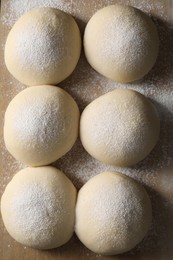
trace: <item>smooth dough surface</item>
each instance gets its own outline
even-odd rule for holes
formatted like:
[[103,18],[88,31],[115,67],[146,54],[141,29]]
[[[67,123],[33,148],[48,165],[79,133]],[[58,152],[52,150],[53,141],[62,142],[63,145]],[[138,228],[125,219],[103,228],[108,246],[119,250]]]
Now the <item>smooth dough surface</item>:
[[80,135],[82,144],[88,153],[95,158],[107,164],[119,166],[129,166],[139,162],[149,154],[154,147],[159,138],[160,124],[158,113],[152,103],[144,96],[136,91],[124,89],[117,89],[103,95],[92,102],[85,108],[81,116],[80,125]]
[[47,8],[42,8],[34,9],[22,16],[13,26],[7,38],[5,49],[5,63],[10,73],[21,82],[27,85],[46,85],[48,84],[55,85],[66,78],[72,73],[76,66],[80,55],[81,47],[81,38],[79,29],[75,21],[71,15],[67,14],[60,10],[46,7]]
[[4,139],[7,150],[18,160],[27,165],[34,166],[40,166],[49,164],[58,159],[70,150],[77,139],[79,124],[79,110],[77,105],[73,98],[65,91],[58,87],[46,85],[44,86],[35,86],[27,88],[15,96],[9,104],[5,113],[4,132]]
[[104,8],[95,13],[89,21],[86,27],[84,35],[84,48],[86,57],[91,66],[98,72],[106,77],[111,79],[114,81],[126,83],[137,80],[141,78],[150,71],[154,64],[158,55],[159,43],[158,33],[154,24],[148,16],[138,9],[128,6],[116,4]]
[[113,172],[106,172],[99,174],[88,181],[79,191],[76,206],[76,216],[75,231],[78,237],[84,245],[94,252],[100,254],[111,255],[123,253],[130,250],[138,244],[145,236],[150,226],[152,217],[152,211],[149,197],[143,187],[131,178],[119,173]]
[[66,243],[71,237],[74,230],[76,195],[76,189],[68,178],[56,168],[48,166],[40,167],[33,168],[31,167],[23,169],[16,174],[7,186],[1,198],[1,212],[3,221],[6,228],[9,233],[15,240],[24,245],[35,248],[42,249],[49,249],[58,247]]

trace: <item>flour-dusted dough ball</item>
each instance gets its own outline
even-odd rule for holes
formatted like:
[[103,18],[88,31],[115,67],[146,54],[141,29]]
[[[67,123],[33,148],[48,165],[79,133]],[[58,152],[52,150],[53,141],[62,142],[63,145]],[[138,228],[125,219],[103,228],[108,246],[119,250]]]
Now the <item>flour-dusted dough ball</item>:
[[152,217],[152,211],[149,197],[143,187],[131,178],[119,173],[113,172],[104,172],[90,179],[81,189],[78,194],[76,209],[76,216],[75,231],[78,237],[85,246],[96,253],[111,255],[123,253],[130,250],[138,244],[145,236],[150,226]]
[[49,249],[61,246],[67,242],[72,237],[74,229],[76,196],[76,189],[72,183],[64,174],[54,167],[44,166],[45,167],[30,168],[26,168],[18,172],[7,186],[1,199],[1,212],[3,221],[6,228],[9,233],[15,240],[24,245],[35,248],[42,249]]
[[94,69],[106,77],[116,81],[125,83],[134,81],[141,78],[150,71],[154,64],[158,55],[159,43],[158,34],[154,24],[148,16],[141,11],[133,7],[116,4],[117,5],[108,6],[100,10],[91,18],[86,27],[84,37],[84,48],[87,60]]
[[35,166],[47,165],[58,159],[70,150],[77,139],[79,123],[79,110],[77,105],[73,98],[66,92],[60,88],[53,86],[46,85],[44,86],[35,86],[27,88],[15,96],[8,106],[5,114],[4,131],[4,139],[7,150],[18,160],[26,164],[26,165]]
[[144,96],[136,91],[124,89],[117,89],[107,93],[96,99],[85,108],[81,116],[80,127],[80,135],[82,143],[87,152],[95,158],[107,164],[121,166],[128,166],[133,165],[146,157],[154,147],[159,137],[160,127],[160,121],[156,110],[152,103]]
[[65,79],[72,73],[76,66],[80,55],[81,45],[81,38],[79,29],[75,21],[71,15],[67,14],[60,10],[52,8],[37,8],[25,14],[15,23],[8,36],[5,47],[5,62],[8,69],[13,76],[21,82],[27,85],[39,85],[50,84],[54,85]]

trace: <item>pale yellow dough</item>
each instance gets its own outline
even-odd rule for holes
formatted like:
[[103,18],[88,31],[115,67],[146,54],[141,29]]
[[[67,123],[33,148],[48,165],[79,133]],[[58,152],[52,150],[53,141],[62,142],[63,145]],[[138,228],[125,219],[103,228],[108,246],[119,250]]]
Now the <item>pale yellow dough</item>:
[[102,75],[115,81],[125,83],[137,80],[141,78],[150,71],[154,64],[158,55],[159,43],[158,33],[154,24],[150,18],[140,10],[130,6],[116,4],[116,5],[107,6],[94,14],[89,21],[86,27],[84,35],[84,48],[86,57],[91,66]]
[[84,245],[94,252],[99,254],[112,255],[123,253],[132,249],[144,238],[150,226],[152,217],[152,211],[149,197],[143,187],[131,178],[116,172],[106,172],[99,174],[88,181],[79,191],[76,206],[76,216],[75,231],[78,237]]
[[3,221],[6,228],[10,235],[17,241],[23,245],[39,249],[49,249],[58,247],[66,243],[71,237],[73,235],[75,218],[76,189],[68,178],[60,171],[53,167],[45,166],[46,167],[26,168],[18,172],[13,178],[7,186],[1,198],[1,212]]
[[5,63],[10,73],[21,82],[27,85],[43,85],[48,84],[55,85],[66,78],[72,73],[76,66],[80,55],[81,47],[81,38],[78,26],[72,16],[60,10],[46,7],[48,8],[42,8],[34,9],[22,16],[13,26],[7,38],[5,46]]
[[49,164],[58,159],[69,151],[74,144],[78,136],[79,118],[79,110],[77,105],[73,98],[65,91],[58,87],[45,85],[46,86],[35,86],[27,88],[15,96],[9,104],[5,113],[4,132],[4,139],[7,150],[18,160],[27,165],[34,166],[40,166]]
[[128,166],[133,165],[144,159],[152,150],[158,141],[160,129],[160,122],[158,114],[153,104],[144,96],[136,91],[124,89],[117,89],[103,95],[92,102],[85,108],[81,116],[80,125],[80,137],[83,145],[87,152],[95,158],[107,164],[118,166]]

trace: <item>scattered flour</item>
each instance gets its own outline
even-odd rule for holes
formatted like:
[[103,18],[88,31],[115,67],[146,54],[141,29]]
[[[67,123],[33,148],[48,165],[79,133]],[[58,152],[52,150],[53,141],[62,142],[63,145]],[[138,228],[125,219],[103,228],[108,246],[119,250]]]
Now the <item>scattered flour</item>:
[[[83,1],[75,0],[18,0],[6,0],[2,6],[3,14],[2,19],[2,23],[10,27],[14,24],[14,23],[21,15],[34,8],[41,7],[51,7],[58,8],[68,13],[70,13],[85,22],[99,9],[103,7],[108,5],[117,3],[131,5],[138,8],[151,15],[154,14],[165,20],[169,20],[169,19],[173,18],[171,12],[172,0],[167,0],[166,9],[163,0],[152,1],[148,0],[144,1],[132,0],[125,0],[127,1],[121,0],[117,1],[113,0],[101,0],[89,1],[81,0]],[[159,13],[156,11],[159,10]]]
[[[158,259],[172,259],[172,240],[173,230],[169,227],[173,226],[173,191],[172,186],[173,180],[171,167],[173,163],[173,32],[172,34],[173,18],[171,12],[171,1],[167,1],[159,0],[155,1],[145,0],[139,1],[135,0],[117,1],[109,0],[83,1],[37,0],[6,0],[2,5],[2,13],[1,20],[4,31],[4,36],[1,42],[0,51],[3,53],[6,36],[5,28],[7,32],[17,19],[25,12],[33,8],[41,6],[49,6],[59,8],[73,15],[76,19],[81,29],[83,30],[87,21],[97,10],[109,4],[118,3],[130,4],[142,10],[151,15],[158,29],[160,40],[160,53],[156,64],[150,73],[141,80],[130,84],[121,84],[113,82],[100,75],[91,68],[82,54],[77,67],[73,74],[66,80],[59,84],[75,98],[81,110],[82,111],[87,104],[99,96],[107,92],[116,88],[130,88],[140,92],[149,98],[155,105],[159,111],[161,122],[161,129],[160,140],[149,156],[143,161],[131,168],[119,168],[105,165],[92,158],[83,148],[79,140],[76,143],[70,152],[55,163],[53,164],[65,173],[79,189],[89,178],[103,171],[110,170],[120,171],[144,184],[151,198],[153,210],[153,224],[147,237],[138,247],[124,256],[133,255],[137,257],[143,256],[147,259],[149,253],[151,257],[158,254]],[[2,120],[6,108],[10,100],[20,91],[25,87],[12,78],[5,68],[4,61],[0,65],[0,69],[4,71],[0,80],[2,107],[0,113]],[[1,193],[13,174],[25,166],[17,162],[9,155],[4,147],[3,139],[1,138],[0,144],[2,160],[1,170],[3,177],[0,185]],[[82,248],[81,252],[89,258],[103,258],[99,255],[93,254],[86,249]],[[77,248],[82,246],[77,245],[76,238],[70,243]],[[0,131],[2,137],[2,128]]]
[[[11,27],[18,18],[23,14],[34,8],[43,7],[53,7],[58,8],[66,12],[70,12],[72,5],[71,1],[55,0],[36,0],[38,1],[32,0],[23,0],[25,1],[19,0],[8,0],[4,3],[3,8],[4,6],[4,14],[2,17],[2,23],[10,27]],[[68,2],[66,3],[63,2]]]

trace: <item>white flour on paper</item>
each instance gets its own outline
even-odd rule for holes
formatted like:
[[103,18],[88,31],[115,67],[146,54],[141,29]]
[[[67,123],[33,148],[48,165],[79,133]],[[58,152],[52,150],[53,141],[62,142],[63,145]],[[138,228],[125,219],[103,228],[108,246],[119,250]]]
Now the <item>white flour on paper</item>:
[[[152,16],[155,22],[159,32],[160,42],[160,53],[156,64],[150,73],[141,80],[130,84],[122,84],[113,82],[100,75],[89,66],[83,54],[82,55],[75,71],[68,79],[58,85],[62,87],[74,97],[82,111],[87,104],[99,96],[107,92],[116,88],[130,88],[140,92],[149,98],[155,105],[159,111],[161,122],[161,129],[160,140],[155,148],[147,158],[135,166],[130,168],[121,168],[105,165],[92,158],[83,148],[79,140],[76,143],[70,152],[53,164],[67,175],[73,182],[78,189],[88,180],[93,176],[103,171],[110,170],[114,170],[122,172],[144,184],[150,195],[153,207],[153,224],[148,236],[136,249],[126,255],[136,255],[141,254],[147,257],[149,252],[161,252],[169,258],[168,254],[172,246],[169,240],[170,235],[169,223],[171,223],[173,212],[172,208],[173,202],[173,176],[169,169],[173,163],[173,36],[171,20],[171,10],[169,4],[172,1],[165,1],[159,0],[155,1],[145,0],[140,1],[134,0],[120,1],[98,0],[94,1],[42,0],[8,0],[3,3],[1,20],[3,27],[9,30],[16,20],[24,13],[33,8],[45,6],[58,8],[72,14],[76,19],[81,29],[83,30],[87,21],[97,10],[107,5],[115,3],[123,3],[132,5],[142,10]],[[4,101],[4,110],[1,112],[3,117],[5,109],[9,101],[25,87],[19,83],[8,74],[1,76],[1,94]],[[2,157],[4,168],[9,169],[9,172],[4,172],[4,177],[1,183],[1,194],[13,174],[24,166],[12,158],[5,149],[2,139],[0,145],[1,145]],[[86,250],[87,258],[100,257],[91,253]],[[1,50],[3,51],[5,42],[1,42]],[[168,2],[166,9],[165,2]],[[3,82],[7,83],[5,86]]]
[[[157,10],[159,10],[159,16],[166,20],[167,20],[168,16],[165,16],[165,4],[163,0],[159,0],[151,2],[150,0],[143,1],[131,0],[125,0],[127,1],[121,0],[117,1],[113,0],[100,0],[90,1],[80,0],[82,1],[74,0],[18,0],[5,0],[3,6],[5,11],[2,17],[2,23],[10,27],[11,27],[18,18],[23,14],[34,8],[43,7],[49,7],[58,8],[68,13],[70,13],[80,19],[80,18],[86,22],[97,10],[105,6],[117,3],[131,5],[138,8],[147,13],[151,15],[152,13],[158,14]],[[167,15],[171,15],[171,8],[168,8],[167,9]],[[166,0],[169,4],[171,7],[171,0]]]

